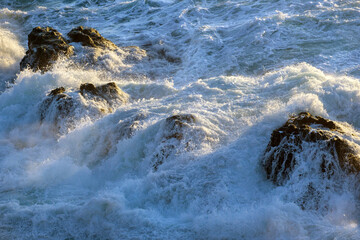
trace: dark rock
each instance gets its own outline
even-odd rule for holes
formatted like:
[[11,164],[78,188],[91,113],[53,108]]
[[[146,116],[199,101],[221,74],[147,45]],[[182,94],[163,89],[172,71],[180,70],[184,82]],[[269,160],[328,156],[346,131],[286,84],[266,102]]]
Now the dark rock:
[[28,50],[25,56],[20,63],[20,69],[22,70],[29,67],[35,71],[39,70],[46,71],[50,68],[52,63],[57,60],[60,56],[64,56],[68,57],[73,54],[73,47],[69,45],[59,32],[52,28],[48,27],[45,28],[37,27],[32,30],[32,32],[28,36]]
[[[335,166],[340,166],[341,170],[348,174],[353,173],[358,173],[360,170],[360,159],[351,143],[342,137],[343,131],[340,125],[333,121],[317,116],[313,116],[309,113],[303,112],[295,116],[291,117],[283,126],[273,132],[269,143],[266,149],[263,163],[268,179],[271,179],[275,184],[280,185],[284,184],[288,179],[301,158],[299,156],[307,145],[312,144],[316,146],[314,149],[319,151],[315,157],[321,160],[319,168],[322,176],[329,178],[337,171]],[[326,160],[330,156],[331,160]]]
[[97,88],[91,83],[85,83],[80,85],[80,93],[84,96],[85,96],[87,92],[88,93],[95,95],[99,95]]
[[169,53],[163,48],[158,51],[159,57],[164,59],[171,63],[176,63],[178,64],[182,62],[181,59],[181,58],[174,56]]
[[176,151],[176,148],[183,142],[186,149],[189,147],[189,143],[186,139],[184,143],[184,135],[186,131],[190,126],[196,122],[195,116],[191,114],[183,114],[179,115],[176,115],[169,117],[165,120],[164,131],[162,138],[162,145],[159,151],[155,156],[155,162],[153,165],[153,169],[156,171],[158,168],[165,160],[167,158]]
[[39,109],[41,122],[44,123],[44,122],[49,123],[55,131],[59,131],[61,127],[61,122],[65,119],[71,119],[74,117],[74,113],[76,102],[72,97],[64,93],[65,89],[62,87],[52,90],[40,105]]
[[129,98],[129,96],[125,93],[117,86],[115,82],[111,82],[97,87],[91,83],[85,83],[80,85],[80,92],[82,96],[88,99],[92,99],[93,98],[98,99],[100,98],[108,102],[109,105],[113,105],[116,102],[120,102],[124,103],[128,102]]
[[57,88],[52,90],[42,102],[39,108],[40,116],[40,120],[43,124],[45,122],[54,127],[55,132],[65,133],[75,127],[77,121],[84,117],[87,118],[96,119],[104,115],[113,111],[113,109],[129,101],[129,96],[120,89],[115,83],[111,82],[97,87],[90,83],[81,84],[79,91],[77,90],[71,90],[66,91],[66,89],[62,87]]
[[65,92],[65,88],[63,87],[58,87],[60,88],[53,89],[49,94],[49,96],[55,96],[64,92]]
[[142,120],[146,119],[147,115],[148,114],[140,113],[128,119],[116,125],[116,129],[113,131],[115,132],[117,136],[114,142],[118,142],[119,140],[124,139],[131,138],[135,133],[138,129]]
[[79,26],[79,27],[74,28],[67,34],[72,42],[79,42],[84,46],[92,47],[97,48],[109,49],[113,50],[117,49],[117,47],[114,43],[107,39],[101,36],[101,35],[96,29],[92,28],[84,28],[83,26]]

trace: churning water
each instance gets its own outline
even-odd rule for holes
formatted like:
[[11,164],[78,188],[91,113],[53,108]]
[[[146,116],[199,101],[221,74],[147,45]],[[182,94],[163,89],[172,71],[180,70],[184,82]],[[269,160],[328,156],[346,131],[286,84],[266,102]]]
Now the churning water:
[[[301,167],[325,195],[319,208],[302,207],[295,201],[305,188],[307,181],[293,179],[283,186],[276,186],[267,179],[261,164],[263,155],[273,130],[281,126],[290,114],[306,111],[341,122],[352,133],[352,141],[360,145],[360,1],[350,0],[272,0],[216,0],[51,0],[0,0],[0,239],[282,239],[360,239],[360,193],[355,179],[328,180],[323,183],[312,171],[313,166],[305,158],[314,150],[310,145],[304,152],[304,162]],[[60,59],[49,72],[43,73],[27,70],[19,71],[19,64],[27,49],[27,36],[35,26],[51,26],[66,36],[71,29],[80,25],[96,28],[102,35],[119,46],[138,46],[148,53],[131,62],[126,52],[118,51],[97,53],[97,62],[93,63],[81,54],[69,59]],[[103,84],[114,81],[130,98],[129,102],[118,106],[110,113],[99,116],[95,110],[101,108],[101,103],[79,100],[83,107],[73,115],[71,121],[57,121],[58,133],[54,129],[54,123],[40,120],[39,106],[52,89],[62,86],[74,94],[81,83]],[[196,122],[187,128],[185,143],[178,145],[155,170],[154,161],[166,147],[166,118],[178,114],[191,114],[196,117]],[[130,137],[123,137],[122,128],[136,117],[136,128]]]

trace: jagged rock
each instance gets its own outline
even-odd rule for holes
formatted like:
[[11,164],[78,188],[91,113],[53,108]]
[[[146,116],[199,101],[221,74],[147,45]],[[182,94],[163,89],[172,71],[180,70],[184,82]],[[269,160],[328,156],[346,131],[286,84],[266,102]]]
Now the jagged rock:
[[[176,151],[176,149],[181,143],[184,139],[184,133],[190,126],[196,122],[196,117],[191,114],[183,114],[179,115],[176,115],[169,117],[165,120],[164,131],[162,138],[162,145],[159,151],[155,156],[155,162],[152,169],[157,170],[160,165],[163,164],[164,160]],[[183,143],[186,149],[189,147],[189,142],[187,141]]]
[[55,131],[65,132],[72,129],[76,124],[76,121],[84,117],[87,117],[91,119],[97,119],[105,114],[110,113],[117,107],[129,101],[129,96],[118,87],[114,82],[112,82],[96,87],[90,83],[81,84],[80,89],[78,90],[66,90],[63,86],[52,90],[43,101],[40,105],[39,109],[40,115],[40,119],[42,123],[46,122],[53,126]]
[[90,99],[99,99],[99,98],[104,100],[111,106],[118,102],[125,103],[129,102],[129,95],[124,92],[117,86],[115,82],[112,82],[96,87],[93,84],[89,83],[81,84],[80,87],[80,92],[83,97]]
[[54,131],[60,131],[61,127],[61,122],[63,122],[67,119],[71,119],[74,117],[74,113],[76,102],[72,97],[65,93],[65,88],[60,87],[51,91],[48,95],[40,105],[39,109],[40,115],[40,119],[41,123],[45,122],[49,124]]
[[283,126],[273,132],[269,143],[265,152],[263,164],[268,178],[278,185],[282,185],[287,181],[302,157],[300,155],[304,149],[310,144],[316,144],[314,156],[309,156],[320,160],[318,168],[321,176],[329,178],[340,169],[346,173],[358,173],[360,170],[360,159],[356,152],[352,143],[342,137],[344,132],[341,126],[335,122],[318,116],[313,116],[309,113],[303,112],[295,116],[291,117]]
[[55,96],[64,92],[65,92],[65,88],[64,87],[60,87],[55,89],[54,89],[48,94],[51,96]]
[[68,57],[73,54],[73,47],[69,45],[59,32],[52,28],[48,27],[44,28],[40,27],[35,27],[32,31],[28,36],[28,50],[25,56],[20,63],[20,69],[22,70],[29,67],[35,71],[39,70],[46,71],[50,68],[52,63],[58,59],[62,55]]
[[87,46],[97,48],[109,49],[113,50],[117,49],[117,47],[114,43],[107,39],[101,36],[101,35],[96,29],[92,28],[84,28],[83,26],[79,26],[79,27],[74,28],[67,34],[72,42],[80,42],[83,46]]

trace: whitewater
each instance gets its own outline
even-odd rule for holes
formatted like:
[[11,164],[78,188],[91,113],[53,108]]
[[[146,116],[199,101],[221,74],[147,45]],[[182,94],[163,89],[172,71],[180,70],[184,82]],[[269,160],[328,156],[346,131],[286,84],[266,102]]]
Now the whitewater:
[[[310,146],[304,150],[304,160],[299,169],[305,173],[305,178],[291,180],[280,187],[267,179],[262,163],[272,132],[284,124],[290,115],[305,111],[339,122],[350,134],[348,139],[360,146],[360,1],[350,0],[272,0],[220,0],[216,1],[200,0],[0,0],[0,239],[260,239],[360,239],[360,191],[357,177],[352,176],[323,180],[313,173],[314,165],[305,158],[315,150]],[[72,44],[79,52],[75,57],[58,59],[48,72],[20,70],[20,62],[28,49],[28,34],[37,26],[54,28],[64,35],[79,25],[97,29],[102,35],[120,47],[138,46],[141,50],[134,55],[126,50],[89,52],[78,43]],[[81,84],[90,83],[99,86],[113,81],[128,97],[127,102],[104,110],[104,103],[78,97],[77,90]],[[71,116],[71,120],[57,119],[50,106],[46,120],[41,118],[41,107],[51,91],[62,86],[82,107]],[[168,117],[190,113],[196,120],[187,122],[182,141],[159,162],[158,157],[172,146],[167,140],[177,141],[168,134]],[[297,202],[311,180],[324,197],[318,208],[312,207],[312,198],[303,207]],[[134,131],[127,132],[130,124]]]

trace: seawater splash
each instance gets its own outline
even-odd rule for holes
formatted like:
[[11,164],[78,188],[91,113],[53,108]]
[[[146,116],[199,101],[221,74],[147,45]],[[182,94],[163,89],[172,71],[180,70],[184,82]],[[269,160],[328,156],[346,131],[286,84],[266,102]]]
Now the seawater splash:
[[[133,96],[140,96],[144,92],[165,91],[156,98],[134,99],[114,112],[93,123],[81,124],[74,130],[58,139],[40,133],[43,126],[37,124],[36,109],[47,93],[56,86],[76,87],[85,82],[103,83],[96,74],[80,69],[63,72],[59,66],[51,72],[43,74],[23,71],[19,76],[14,85],[0,96],[2,104],[2,125],[3,159],[1,163],[3,206],[2,218],[9,229],[3,237],[33,236],[31,229],[35,228],[39,235],[58,237],[94,238],[98,236],[111,238],[135,236],[152,238],[172,236],[192,238],[229,238],[233,237],[263,239],[275,238],[296,239],[299,235],[315,239],[327,233],[329,237],[339,235],[356,238],[357,220],[356,191],[349,189],[341,194],[328,192],[330,209],[320,213],[304,211],[291,200],[293,186],[275,187],[265,180],[258,163],[267,144],[271,131],[282,124],[290,113],[302,109],[326,116],[330,114],[355,125],[358,119],[351,114],[354,107],[354,93],[360,89],[356,79],[344,76],[329,75],[307,64],[299,64],[268,73],[261,77],[223,77],[202,79],[181,88],[152,83],[117,81],[118,85]],[[198,118],[198,129],[210,136],[199,149],[172,156],[154,172],[151,160],[159,140],[165,118],[176,113],[192,113]],[[121,138],[118,126],[140,113],[145,114],[131,138]],[[330,94],[349,104],[349,108],[336,111]],[[14,228],[13,221],[21,221],[23,228]],[[11,196],[14,201],[8,202],[6,196]],[[61,233],[52,231],[56,227]],[[184,104],[179,105],[180,98]]]
[[[96,1],[72,0],[65,3],[60,1],[5,1],[1,3],[0,20],[4,31],[6,42],[0,50],[8,53],[6,61],[12,64],[0,66],[1,71],[10,73],[9,78],[1,77],[1,82],[9,82],[9,87],[0,94],[0,238],[9,239],[298,239],[359,239],[359,191],[356,186],[356,177],[343,176],[340,190],[336,187],[320,190],[327,194],[322,208],[303,209],[296,201],[308,182],[294,179],[287,185],[277,186],[267,179],[262,165],[263,155],[273,130],[283,125],[291,114],[307,111],[339,122],[346,130],[352,143],[358,145],[360,85],[358,75],[359,58],[356,26],[359,20],[358,3],[342,1],[280,1],[276,4],[256,1],[239,2],[175,1]],[[120,46],[118,51],[93,51],[73,43],[78,55],[68,59],[59,59],[48,72],[19,71],[18,65],[26,50],[26,35],[37,25],[54,27],[64,35],[79,24],[97,28],[101,34]],[[129,101],[99,116],[85,109],[93,107],[102,108],[101,103],[84,100],[77,110],[80,117],[70,126],[60,123],[63,130],[60,134],[49,131],[54,125],[39,121],[41,105],[54,88],[64,87],[69,94],[78,95],[81,84],[90,83],[99,86],[113,82],[129,96]],[[167,122],[170,117],[191,114],[195,120],[185,121],[180,133],[172,130]],[[147,52],[133,62],[120,47],[138,46]],[[309,145],[299,166],[310,173],[313,165],[306,160],[306,154],[318,150]],[[165,152],[167,157],[154,168],[155,158]],[[310,177],[320,186],[325,186],[315,174]],[[327,183],[338,185],[337,181],[330,179]]]

